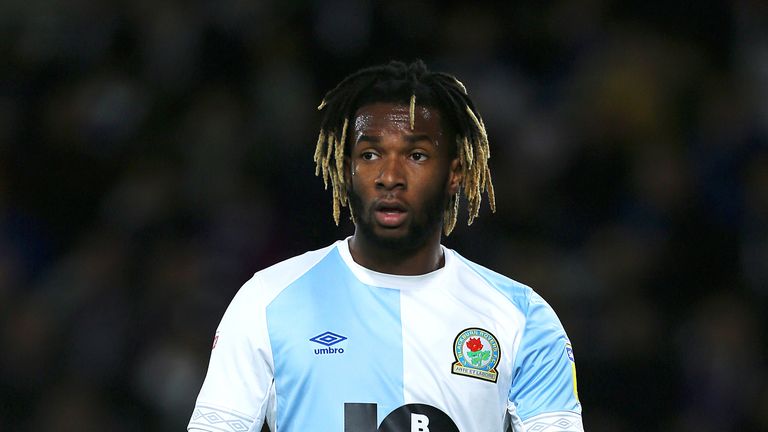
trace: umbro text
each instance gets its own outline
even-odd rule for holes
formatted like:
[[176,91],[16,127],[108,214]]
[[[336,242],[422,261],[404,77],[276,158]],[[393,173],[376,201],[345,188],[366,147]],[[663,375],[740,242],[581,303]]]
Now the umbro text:
[[344,349],[343,348],[339,348],[327,347],[329,348],[315,349],[314,351],[315,355],[330,354],[339,354],[344,353]]

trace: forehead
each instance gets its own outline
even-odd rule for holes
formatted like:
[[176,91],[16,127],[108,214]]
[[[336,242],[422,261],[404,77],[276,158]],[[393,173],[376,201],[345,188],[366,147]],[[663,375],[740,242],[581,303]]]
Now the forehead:
[[438,136],[443,133],[443,125],[440,111],[436,108],[417,105],[414,111],[414,131],[411,130],[410,121],[410,106],[396,103],[375,103],[362,106],[355,113],[353,124],[355,132],[360,133],[390,132],[409,133],[416,132]]

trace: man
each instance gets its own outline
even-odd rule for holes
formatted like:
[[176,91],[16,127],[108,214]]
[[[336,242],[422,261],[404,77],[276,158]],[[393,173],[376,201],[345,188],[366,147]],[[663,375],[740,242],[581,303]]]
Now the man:
[[334,218],[338,224],[341,208],[349,206],[355,229],[354,235],[325,248],[293,258],[256,273],[235,296],[217,331],[208,372],[189,425],[189,430],[220,431],[258,431],[266,421],[272,431],[366,432],[424,431],[583,431],[576,389],[575,365],[569,341],[553,310],[532,289],[471,262],[440,244],[442,234],[449,235],[456,222],[460,194],[466,197],[470,223],[477,216],[484,191],[494,209],[494,196],[488,164],[489,151],[485,126],[462,84],[451,75],[429,72],[421,61],[410,64],[395,62],[354,72],[326,95],[319,108],[324,114],[315,154],[318,175],[332,188]]

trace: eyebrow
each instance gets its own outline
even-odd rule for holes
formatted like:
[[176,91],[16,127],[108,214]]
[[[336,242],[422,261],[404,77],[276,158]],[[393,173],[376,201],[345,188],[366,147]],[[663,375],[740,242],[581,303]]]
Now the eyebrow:
[[373,142],[375,143],[380,141],[380,137],[373,136],[367,135],[362,135],[358,138],[357,142],[364,142],[362,141],[369,142]]

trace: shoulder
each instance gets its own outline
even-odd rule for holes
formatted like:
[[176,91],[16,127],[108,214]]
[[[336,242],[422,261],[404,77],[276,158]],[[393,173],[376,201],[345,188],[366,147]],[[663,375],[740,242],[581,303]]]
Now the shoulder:
[[526,321],[547,322],[557,326],[561,324],[554,310],[544,298],[531,287],[527,285],[465,258],[455,251],[450,250],[456,262],[462,277],[475,277],[483,280],[487,287],[494,290],[500,294],[519,311],[522,315],[526,317]]
[[243,285],[232,300],[232,304],[244,304],[248,307],[259,306],[265,306],[275,298],[280,292],[309,271],[336,249],[338,242],[321,249],[310,251],[274,264],[255,273],[252,278]]
[[280,262],[261,270],[254,275],[254,278],[258,278],[264,283],[272,285],[284,286],[289,284],[297,279],[312,268],[330,253],[334,251],[337,247],[338,241],[321,249],[310,251],[305,253]]
[[480,280],[486,287],[499,293],[511,303],[525,315],[527,315],[531,302],[541,298],[531,287],[527,285],[472,261],[462,256],[455,251],[449,250],[453,257],[461,278],[474,278]]

